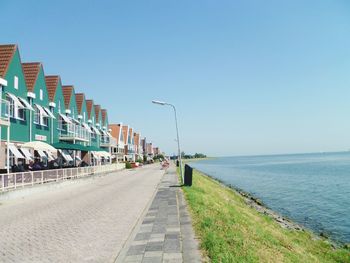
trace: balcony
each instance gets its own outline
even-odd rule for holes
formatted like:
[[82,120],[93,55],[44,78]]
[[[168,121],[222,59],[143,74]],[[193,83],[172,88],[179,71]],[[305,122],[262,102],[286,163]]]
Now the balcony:
[[0,99],[0,126],[9,126],[10,122],[9,115],[9,102],[6,100]]
[[76,141],[89,142],[90,136],[90,132],[85,128],[81,126],[74,123],[69,123],[63,122],[61,126],[63,129],[60,130],[59,139],[65,141]]
[[100,146],[100,147],[104,147],[117,146],[117,142],[114,138],[107,135],[101,135]]

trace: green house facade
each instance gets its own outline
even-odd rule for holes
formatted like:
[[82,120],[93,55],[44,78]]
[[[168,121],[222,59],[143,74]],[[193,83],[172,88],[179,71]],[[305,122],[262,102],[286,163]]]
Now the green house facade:
[[[29,123],[30,108],[24,104],[25,102],[29,103],[27,95],[28,92],[22,67],[21,59],[17,45],[0,45],[0,55],[3,60],[0,66],[0,77],[7,81],[7,86],[3,87],[1,93],[1,99],[7,100],[9,103],[9,109],[6,111],[10,118],[10,141],[17,143],[23,143],[29,141],[30,138]],[[7,127],[1,127],[1,140],[6,142],[7,136]],[[2,147],[3,150],[6,147]]]
[[59,76],[47,76],[45,77],[49,98],[50,102],[51,110],[55,117],[55,120],[52,121],[51,140],[50,144],[59,143],[60,139],[61,134],[66,134],[67,132],[65,123],[66,115],[66,111],[64,98],[62,89],[62,85],[61,80]]
[[99,139],[100,133],[98,129],[96,127],[96,119],[95,108],[93,100],[86,100],[87,109],[88,119],[88,124],[93,132],[91,134],[91,138],[90,142],[91,146],[95,147],[99,147]]
[[[106,109],[102,109],[100,105],[94,104],[93,100],[87,100],[84,93],[75,93],[74,85],[62,85],[61,78],[57,75],[51,75],[45,76],[44,66],[39,62],[22,63],[19,50],[17,45],[0,45],[0,173],[9,171],[9,167],[14,170],[15,165],[27,166],[33,161],[38,161],[46,164],[63,156],[65,151],[69,153],[74,160],[72,165],[78,165],[79,157],[84,160],[99,159],[95,164],[112,162],[109,154],[105,152],[110,152],[112,141],[117,147],[117,140],[113,140],[109,128],[109,117]],[[35,147],[39,145],[43,146],[41,150]],[[23,145],[29,142],[31,145]]]
[[22,66],[26,81],[28,92],[28,96],[30,99],[30,103],[34,111],[30,111],[29,117],[30,121],[29,125],[30,131],[30,136],[29,141],[42,141],[46,143],[51,143],[51,133],[54,117],[49,108],[50,103],[47,89],[46,84],[44,72],[42,64],[38,62],[34,62],[32,63],[23,63]]

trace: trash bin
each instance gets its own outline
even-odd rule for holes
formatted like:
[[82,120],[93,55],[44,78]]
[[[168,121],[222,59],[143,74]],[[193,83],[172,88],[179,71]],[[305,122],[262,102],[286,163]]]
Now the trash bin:
[[194,168],[192,168],[188,165],[186,163],[185,167],[184,180],[184,185],[187,186],[192,186],[192,185],[193,169]]

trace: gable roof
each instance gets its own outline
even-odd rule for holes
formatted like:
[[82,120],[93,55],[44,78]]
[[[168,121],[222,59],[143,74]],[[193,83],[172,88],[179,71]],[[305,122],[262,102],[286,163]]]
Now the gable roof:
[[102,119],[103,125],[105,123],[107,115],[107,110],[105,109],[101,109]]
[[99,122],[99,113],[101,109],[101,106],[99,105],[94,105],[95,112],[95,116],[96,122]]
[[84,93],[77,93],[75,94],[76,100],[76,102],[79,114],[81,114],[83,109],[83,102],[85,97]]
[[138,146],[140,143],[140,134],[138,133],[134,133],[134,144]]
[[62,89],[65,103],[65,107],[68,109],[69,107],[72,95],[73,90],[74,92],[74,87],[71,85],[65,85],[67,86],[62,86]]
[[22,67],[26,83],[28,91],[32,92],[34,91],[34,87],[40,71],[42,64],[39,62],[31,62],[29,63],[22,63]]
[[127,126],[122,126],[123,137],[124,139],[124,144],[127,144],[128,138],[127,138],[129,127]]
[[55,75],[56,76],[45,76],[45,80],[47,88],[49,99],[50,101],[54,101],[55,96],[57,87],[60,82],[60,77]]
[[132,143],[133,135],[133,129],[131,128],[129,128],[129,135],[130,137],[131,135],[130,140]]
[[9,65],[17,49],[17,45],[13,44],[9,44],[7,45],[0,45],[0,76],[3,77],[6,75]]
[[111,129],[111,135],[119,142],[120,135],[121,129],[121,124],[111,124],[107,127],[110,129]]
[[93,104],[93,100],[86,100],[87,110],[89,120],[91,117],[91,113],[93,108],[94,102]]

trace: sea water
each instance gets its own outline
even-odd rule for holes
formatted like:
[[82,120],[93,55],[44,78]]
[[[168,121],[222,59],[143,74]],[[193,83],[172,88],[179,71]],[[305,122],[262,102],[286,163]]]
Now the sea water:
[[334,153],[300,154],[286,155],[256,156],[214,158],[196,162],[191,162],[191,166],[209,175],[235,187],[243,190],[262,200],[267,207],[318,233],[323,233],[337,241],[350,243],[350,152]]

